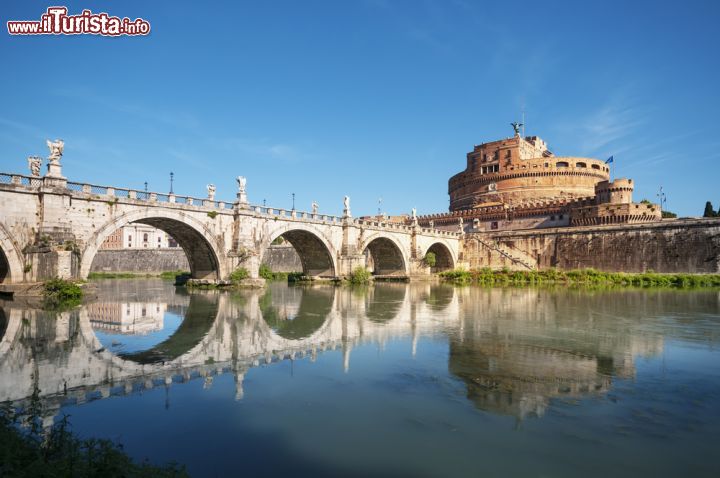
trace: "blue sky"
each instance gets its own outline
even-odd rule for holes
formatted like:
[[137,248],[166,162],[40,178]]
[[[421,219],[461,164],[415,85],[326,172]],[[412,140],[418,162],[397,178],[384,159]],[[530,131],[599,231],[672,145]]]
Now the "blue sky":
[[[509,123],[526,111],[526,133],[543,137],[556,154],[604,158],[615,155],[614,175],[635,178],[637,199],[654,199],[661,184],[668,195],[667,207],[683,215],[701,215],[706,200],[720,206],[719,80],[720,1],[493,2],[455,1],[258,1],[208,2],[170,1],[66,2],[71,14],[86,9],[150,21],[153,33],[146,37],[47,36],[10,38],[6,30],[0,36],[0,171],[25,172],[28,154],[47,156],[46,138],[64,138],[63,173],[72,180],[110,185],[168,191],[170,170],[175,173],[175,193],[204,197],[206,183],[216,183],[218,198],[234,199],[236,175],[247,175],[250,201],[289,208],[294,191],[298,209],[308,209],[315,199],[324,213],[340,213],[344,194],[351,196],[354,215],[375,213],[381,196],[384,210],[395,215],[416,207],[421,214],[448,210],[447,179],[464,168],[466,154],[476,144],[512,135]],[[18,1],[2,3],[2,21],[38,18],[51,3]]]

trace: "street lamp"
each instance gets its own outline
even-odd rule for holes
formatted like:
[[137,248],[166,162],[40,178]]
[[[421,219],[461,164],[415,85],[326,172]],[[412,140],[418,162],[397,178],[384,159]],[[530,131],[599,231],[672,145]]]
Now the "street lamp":
[[294,212],[295,208],[295,193],[292,193],[292,209]]
[[170,194],[173,194],[173,187],[174,173],[172,172],[170,172]]
[[147,194],[148,188],[148,183],[146,180],[144,183],[144,189]]
[[667,199],[662,186],[660,186],[659,192],[656,196],[660,199],[659,200],[661,214],[661,216],[664,209],[664,205],[665,205]]

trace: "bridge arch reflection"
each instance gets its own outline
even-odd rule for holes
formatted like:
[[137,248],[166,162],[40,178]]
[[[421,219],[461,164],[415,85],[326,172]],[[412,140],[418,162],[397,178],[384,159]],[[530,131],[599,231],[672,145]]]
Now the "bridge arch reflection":
[[271,285],[258,301],[262,315],[264,321],[273,333],[284,339],[291,340],[298,340],[308,338],[319,332],[328,319],[334,303],[335,287],[275,287]]

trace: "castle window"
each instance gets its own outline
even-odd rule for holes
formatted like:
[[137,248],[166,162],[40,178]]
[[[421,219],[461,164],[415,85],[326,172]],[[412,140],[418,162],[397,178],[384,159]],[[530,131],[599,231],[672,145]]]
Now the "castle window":
[[587,167],[586,163],[582,162],[578,162],[577,164],[576,162],[576,167],[579,168],[585,168]]
[[556,167],[558,168],[569,167],[569,163],[568,162],[560,161],[556,163]]
[[596,164],[592,164],[591,167],[594,169],[598,169],[599,171],[600,167],[600,166]]
[[143,238],[143,242],[147,243],[148,241],[148,234],[146,233],[144,233]]

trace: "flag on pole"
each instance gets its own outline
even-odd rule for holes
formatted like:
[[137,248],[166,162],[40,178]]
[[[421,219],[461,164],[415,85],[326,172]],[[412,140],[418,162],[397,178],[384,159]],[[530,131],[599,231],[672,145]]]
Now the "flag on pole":
[[614,159],[614,156],[611,155],[605,162],[607,164],[613,163]]

